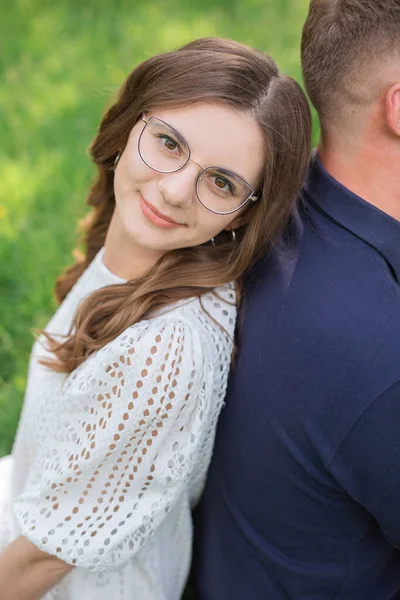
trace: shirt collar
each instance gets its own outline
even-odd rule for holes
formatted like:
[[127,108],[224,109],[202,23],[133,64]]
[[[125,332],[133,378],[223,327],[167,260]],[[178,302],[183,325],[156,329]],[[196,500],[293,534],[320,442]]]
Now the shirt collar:
[[400,281],[400,222],[395,219],[353,193],[330,175],[323,166],[316,153],[314,153],[311,160],[307,180],[304,189],[310,200],[340,225],[353,233],[378,251],[392,267],[398,281]]

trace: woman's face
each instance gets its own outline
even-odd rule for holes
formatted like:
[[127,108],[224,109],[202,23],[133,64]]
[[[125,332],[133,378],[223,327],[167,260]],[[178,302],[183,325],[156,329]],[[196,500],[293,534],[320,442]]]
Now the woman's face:
[[[220,167],[220,171],[210,171],[203,177],[198,189],[204,202],[216,210],[227,212],[240,205],[240,201],[250,189],[238,179],[232,178],[223,169],[238,175],[256,190],[260,184],[265,155],[263,133],[251,116],[237,112],[228,107],[202,103],[181,108],[168,109],[145,113],[145,118],[155,117],[163,122],[153,119],[148,126],[142,119],[134,126],[116,168],[114,183],[116,209],[114,214],[121,236],[135,247],[161,256],[169,250],[203,244],[225,229],[234,229],[247,205],[233,214],[214,214],[201,203],[196,194],[196,178],[202,167]],[[166,173],[157,172],[145,162],[166,171],[178,167],[185,159],[185,140],[190,150],[190,160],[178,171]],[[145,125],[147,129],[143,134],[140,144],[143,160],[138,151],[138,142]],[[164,123],[174,129],[166,129]]]

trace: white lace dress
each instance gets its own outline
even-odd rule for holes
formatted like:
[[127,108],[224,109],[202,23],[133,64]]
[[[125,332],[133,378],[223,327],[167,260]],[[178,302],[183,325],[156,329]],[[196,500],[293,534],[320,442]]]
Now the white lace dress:
[[[75,566],[62,582],[44,596],[45,600],[177,600],[182,594],[190,565],[192,528],[190,510],[201,493],[211,455],[217,419],[223,403],[231,355],[236,312],[234,286],[226,285],[199,299],[180,302],[129,328],[113,341],[92,355],[69,376],[53,372],[38,364],[37,357],[46,354],[41,344],[35,343],[31,357],[26,395],[12,454],[0,460],[0,550],[17,537],[23,535],[39,548]],[[103,248],[75,285],[45,329],[62,335],[68,331],[74,312],[83,298],[93,290],[123,281],[110,272],[102,262]],[[213,319],[223,326],[224,332]]]

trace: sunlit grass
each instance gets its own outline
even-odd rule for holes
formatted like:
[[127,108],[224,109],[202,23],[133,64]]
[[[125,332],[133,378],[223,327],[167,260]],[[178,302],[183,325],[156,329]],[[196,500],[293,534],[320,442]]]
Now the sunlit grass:
[[103,110],[126,76],[137,63],[157,53],[175,48],[197,37],[215,35],[230,37],[270,52],[283,70],[300,80],[299,45],[302,24],[307,10],[308,0],[205,0],[201,1],[171,0],[167,2],[148,0],[91,1],[65,0],[17,0],[9,3],[2,2],[0,22],[0,315],[0,455],[10,452],[25,388],[27,368],[34,328],[44,326],[55,307],[52,292],[54,280],[60,269],[72,260],[71,253],[76,237],[76,222],[85,212],[85,198],[93,171],[87,156],[87,149],[94,135]]

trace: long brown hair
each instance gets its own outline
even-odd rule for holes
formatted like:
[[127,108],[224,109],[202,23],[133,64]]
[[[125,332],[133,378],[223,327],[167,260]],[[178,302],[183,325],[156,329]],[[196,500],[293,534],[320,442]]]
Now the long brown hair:
[[202,102],[223,104],[252,115],[264,133],[266,158],[259,200],[248,210],[245,224],[236,231],[236,241],[223,234],[217,237],[215,246],[208,244],[171,251],[164,255],[144,277],[118,285],[113,285],[94,291],[80,305],[66,340],[58,344],[49,333],[42,332],[47,338],[56,358],[42,362],[56,371],[71,372],[90,355],[118,336],[128,327],[145,318],[153,311],[179,300],[202,295],[211,289],[235,280],[239,291],[243,273],[266,251],[288,219],[296,194],[302,182],[310,150],[311,126],[309,106],[300,86],[292,79],[280,73],[274,61],[266,54],[233,41],[216,38],[206,38],[194,41],[178,50],[150,58],[134,69],[122,86],[117,100],[105,114],[91,148],[91,154],[98,171],[86,202],[93,208],[85,226],[86,255],[69,267],[56,283],[56,298],[61,302],[103,245],[115,204],[113,184],[113,165],[116,155],[125,147],[131,130],[144,111],[181,106]]

